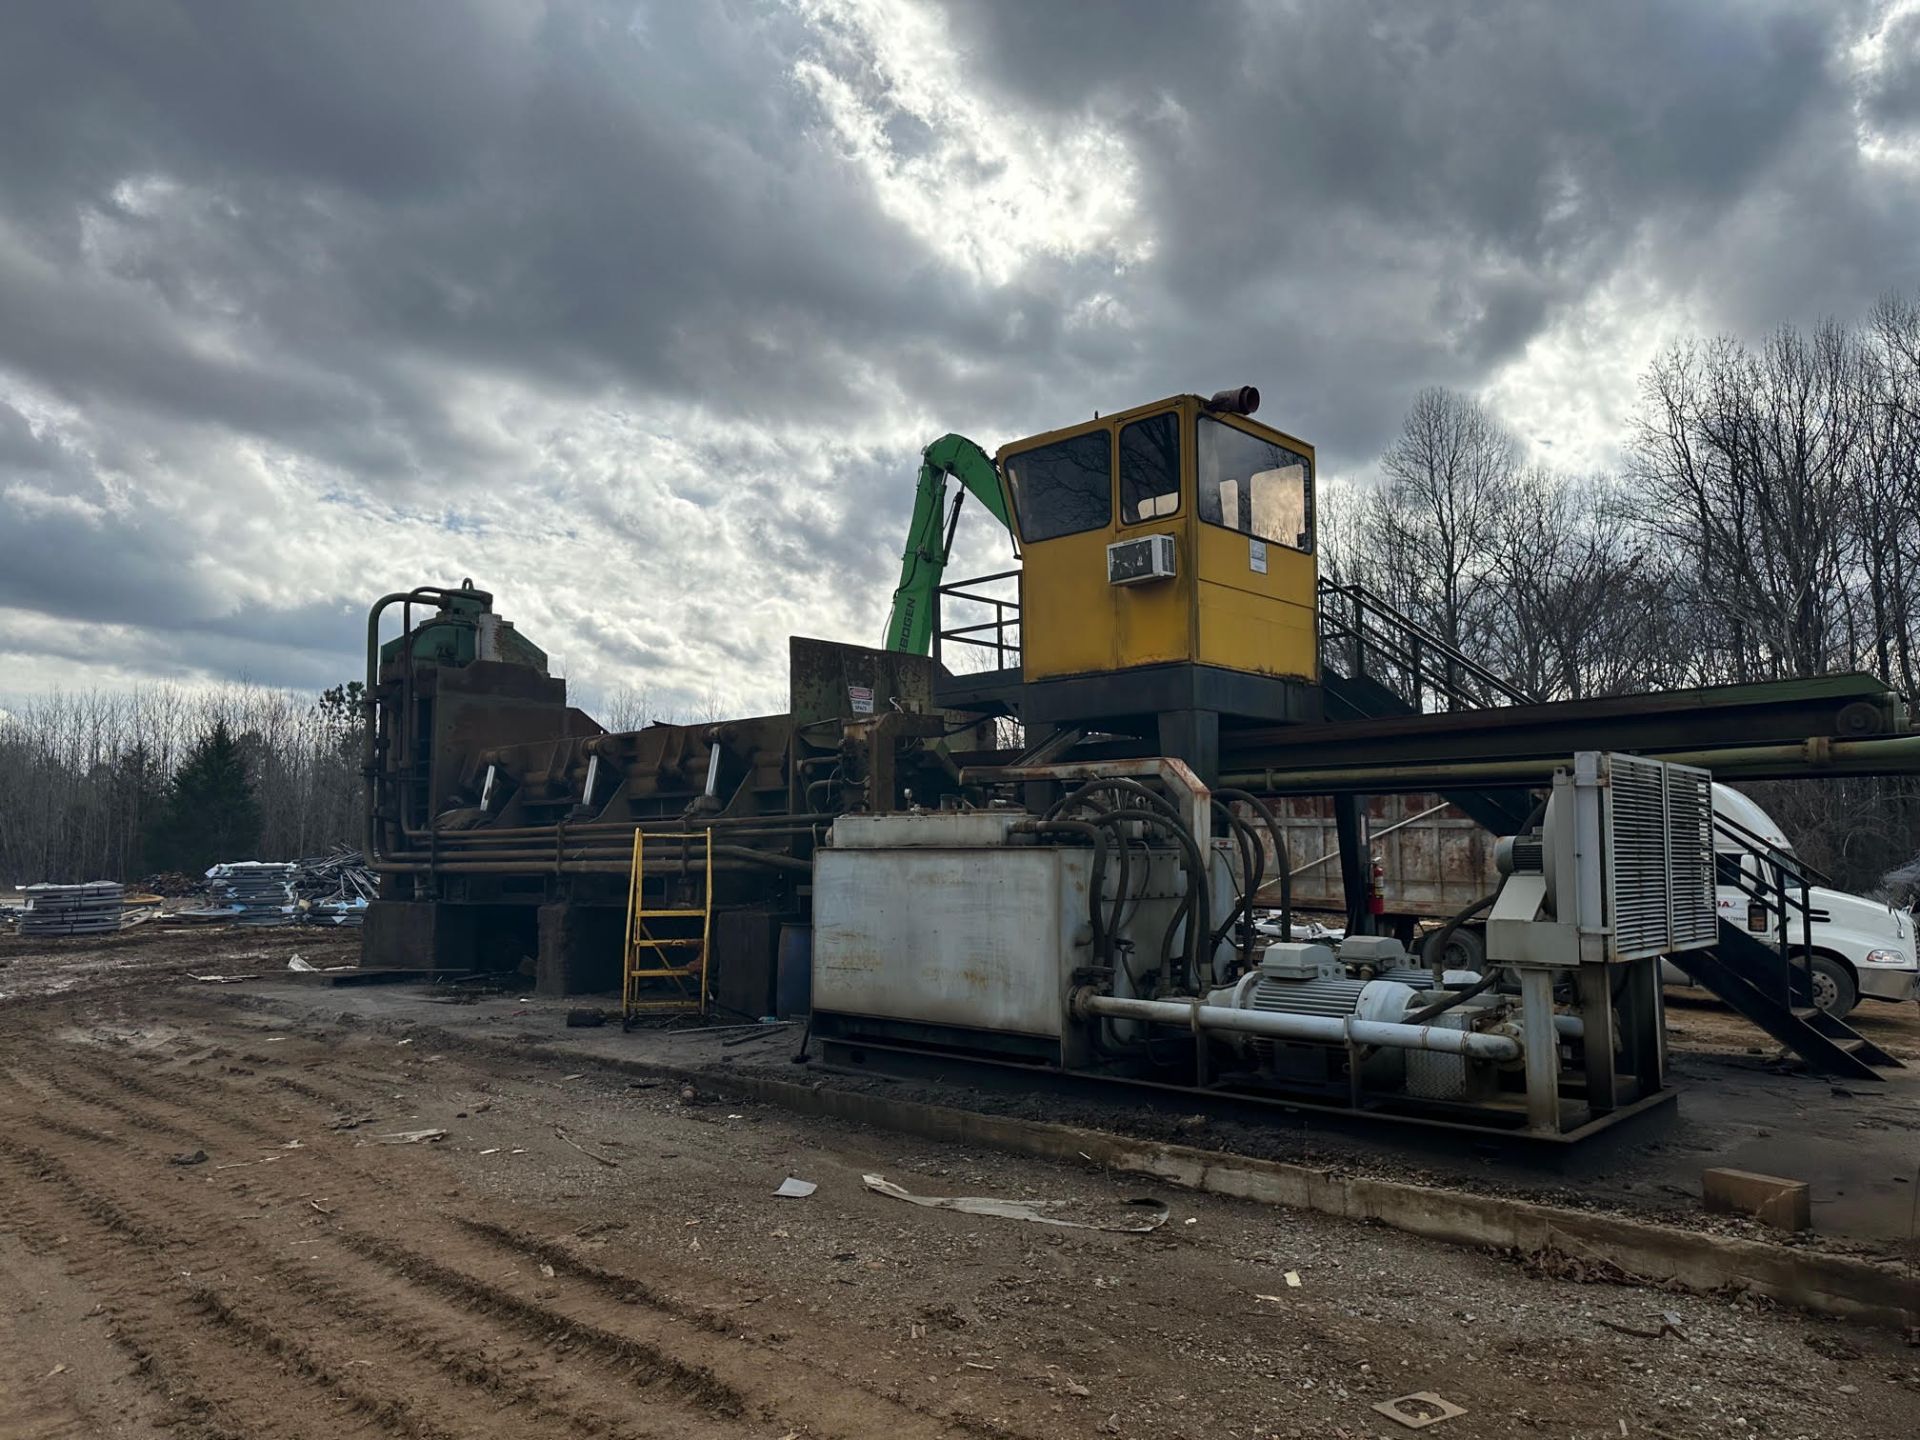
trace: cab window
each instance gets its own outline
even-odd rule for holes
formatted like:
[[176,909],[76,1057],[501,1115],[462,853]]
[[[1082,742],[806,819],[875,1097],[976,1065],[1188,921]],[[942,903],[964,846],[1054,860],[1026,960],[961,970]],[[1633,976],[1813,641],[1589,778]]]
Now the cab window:
[[1310,461],[1290,449],[1204,415],[1199,420],[1197,451],[1197,485],[1199,514],[1203,521],[1293,549],[1309,552],[1313,547],[1312,478]]
[[1006,460],[1005,467],[1023,541],[1036,542],[1109,526],[1112,516],[1112,448],[1110,431],[1100,430],[1014,454]]
[[1118,464],[1122,524],[1130,524],[1173,516],[1179,509],[1180,457],[1178,416],[1171,412],[1130,423],[1119,431]]

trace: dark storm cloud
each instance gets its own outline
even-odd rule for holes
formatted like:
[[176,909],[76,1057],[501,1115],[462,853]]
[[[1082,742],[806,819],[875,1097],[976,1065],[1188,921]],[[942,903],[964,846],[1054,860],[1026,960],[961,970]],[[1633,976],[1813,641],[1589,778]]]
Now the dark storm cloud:
[[[628,381],[698,393],[750,379],[751,358],[831,314],[841,344],[873,339],[878,316],[904,308],[913,264],[883,263],[897,241],[864,204],[858,179],[795,141],[800,122],[771,30],[726,27],[717,8],[675,9],[688,55],[639,46],[616,12],[567,8],[534,23],[507,23],[525,7],[448,12],[363,4],[334,9],[206,6],[54,7],[22,17],[5,71],[9,102],[40,118],[31,132],[12,132],[3,183],[46,265],[67,268],[85,247],[83,215],[127,213],[120,187],[152,174],[191,188],[193,213],[129,221],[151,232],[134,275],[167,303],[142,318],[154,330],[190,320],[195,293],[209,289],[246,316],[283,358],[265,375],[195,361],[165,335],[105,332],[121,298],[109,288],[52,294],[15,273],[5,355],[75,395],[108,394],[234,424],[351,426],[375,416],[394,377],[382,347],[492,365],[561,387],[611,372]],[[837,377],[786,368],[786,384],[740,387],[748,403],[830,396]],[[936,305],[939,286],[915,289],[915,304]],[[97,372],[79,362],[91,350],[106,363]]]
[[[1471,387],[1524,346],[1556,306],[1577,300],[1656,225],[1707,226],[1747,194],[1812,170],[1844,184],[1858,165],[1835,165],[1834,140],[1850,131],[1849,91],[1838,53],[1861,23],[1858,7],[1651,3],[1574,6],[1377,4],[1148,6],[1106,13],[1098,25],[1068,6],[970,2],[952,7],[955,23],[1023,103],[1069,110],[1093,106],[1117,117],[1145,161],[1149,212],[1175,217],[1149,267],[1173,359],[1191,366],[1211,345],[1227,375],[1250,374],[1309,408],[1300,425],[1347,460],[1377,452],[1411,389],[1437,381]],[[1913,281],[1911,188],[1902,215],[1857,230],[1838,257],[1820,240],[1821,262],[1872,251],[1886,268],[1842,301],[1869,304],[1875,287]],[[1822,216],[1787,214],[1778,235],[1743,258],[1756,289],[1800,264]],[[1788,317],[1776,298],[1772,312],[1728,317],[1763,329]],[[1859,203],[1840,207],[1850,227],[1865,217]]]
[[[0,569],[0,649],[46,663],[102,645],[123,669],[329,683],[357,666],[357,612],[373,590],[478,569],[509,611],[606,683],[623,673],[776,696],[788,629],[868,638],[892,583],[917,443],[951,426],[995,441],[1171,391],[1257,381],[1274,421],[1318,441],[1328,470],[1364,467],[1422,384],[1481,385],[1624,272],[1741,330],[1862,311],[1882,289],[1915,287],[1916,170],[1862,159],[1860,126],[1896,140],[1920,130],[1920,18],[1889,21],[1866,70],[1854,51],[1878,24],[1873,6],[1618,3],[1610,6],[960,3],[945,14],[953,55],[856,0],[277,5],[133,0],[15,7],[0,54],[0,509],[12,562]],[[1112,214],[1079,214],[993,187],[1086,129],[1111,137]],[[957,261],[954,238],[992,250],[994,265]],[[915,95],[978,100],[971,111],[915,105]],[[962,546],[997,562],[994,537],[969,533]]]

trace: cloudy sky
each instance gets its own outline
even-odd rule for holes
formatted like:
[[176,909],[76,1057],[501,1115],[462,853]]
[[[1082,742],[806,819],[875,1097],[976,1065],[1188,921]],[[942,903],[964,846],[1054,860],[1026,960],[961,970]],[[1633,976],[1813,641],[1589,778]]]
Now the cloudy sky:
[[[1267,419],[1318,443],[1325,476],[1364,476],[1417,388],[1437,383],[1480,392],[1546,456],[1570,468],[1607,466],[1646,361],[1669,337],[1861,316],[1882,291],[1920,289],[1920,2],[1444,4],[846,0],[464,0],[460,3],[27,0],[9,7],[0,58],[0,698],[49,687],[240,678],[310,690],[355,674],[366,603],[380,591],[473,576],[588,695],[636,685],[666,708],[782,709],[789,632],[873,643],[895,578],[918,447],[953,428],[994,447],[1010,438],[1175,392],[1257,383]],[[1006,551],[976,522],[963,557],[984,565]]]

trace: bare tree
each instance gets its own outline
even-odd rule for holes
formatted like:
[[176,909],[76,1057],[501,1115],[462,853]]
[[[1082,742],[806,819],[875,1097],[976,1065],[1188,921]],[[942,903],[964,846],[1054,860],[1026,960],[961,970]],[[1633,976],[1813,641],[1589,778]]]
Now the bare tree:
[[1547,698],[1581,698],[1655,688],[1676,678],[1668,599],[1673,576],[1659,554],[1635,528],[1615,489],[1599,479],[1569,479],[1537,465],[1517,475],[1507,521],[1496,543],[1500,578],[1491,602],[1486,662],[1526,691]]
[[1675,348],[1656,362],[1643,384],[1643,406],[1633,450],[1642,525],[1685,557],[1693,580],[1685,599],[1718,625],[1718,635],[1705,637],[1718,651],[1723,678],[1735,680],[1817,675],[1828,670],[1849,605],[1848,582],[1858,539],[1850,520],[1850,487],[1866,427],[1860,341],[1829,323],[1809,337],[1783,328],[1756,354],[1732,339]]
[[607,692],[596,712],[596,718],[610,731],[619,733],[637,730],[649,723],[662,717],[649,689],[624,682]]
[[1384,484],[1376,493],[1368,518],[1377,546],[1391,561],[1376,585],[1392,602],[1459,649],[1482,640],[1486,602],[1497,580],[1502,538],[1511,522],[1520,454],[1516,440],[1490,417],[1479,401],[1446,389],[1430,388],[1417,395],[1398,436],[1381,459]]
[[[1580,479],[1521,464],[1517,445],[1476,400],[1445,390],[1422,391],[1382,459],[1379,483],[1326,487],[1321,496],[1321,568],[1328,578],[1362,583],[1423,626],[1525,690],[1551,698],[1581,698],[1865,668],[1911,700],[1920,699],[1920,298],[1887,297],[1862,328],[1781,329],[1756,351],[1730,339],[1677,345],[1648,369],[1624,476]],[[359,795],[352,697],[345,686],[317,698],[234,684],[200,691],[160,685],[119,693],[47,692],[0,712],[0,882],[138,875],[151,810],[194,740],[222,719],[244,747],[261,805],[263,858],[290,858],[357,835]],[[1920,787],[1906,780],[1860,779],[1815,786],[1766,786],[1763,800],[1814,862],[1862,890],[1911,859],[1920,843]],[[715,691],[662,708],[648,691],[622,686],[593,707],[611,728],[721,717]]]

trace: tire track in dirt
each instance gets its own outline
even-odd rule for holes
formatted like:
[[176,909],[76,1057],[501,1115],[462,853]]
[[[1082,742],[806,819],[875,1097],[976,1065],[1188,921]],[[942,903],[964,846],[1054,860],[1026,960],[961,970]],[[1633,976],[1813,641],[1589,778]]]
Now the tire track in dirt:
[[197,1113],[202,1102],[248,1095],[250,1107],[233,1118],[236,1125],[253,1125],[256,1136],[269,1139],[273,1132],[259,1129],[258,1115],[263,1104],[270,1104],[276,1112],[296,1121],[307,1113],[300,1101],[317,1106],[325,1117],[390,1107],[395,1086],[421,1087],[438,1083],[437,1077],[415,1076],[368,1078],[361,1082],[362,1088],[329,1088],[279,1072],[300,1066],[298,1061],[275,1058],[266,1066],[236,1063],[247,1057],[225,1046],[217,1045],[142,1071],[137,1078],[117,1068],[103,1067],[97,1054],[86,1057],[95,1071],[112,1085],[188,1113]]
[[[312,1411],[312,1393],[287,1386],[278,1369],[260,1366],[246,1347],[183,1321],[170,1274],[153,1275],[163,1237],[130,1221],[99,1196],[66,1197],[57,1193],[58,1169],[51,1155],[0,1135],[0,1161],[29,1183],[10,1186],[4,1212],[10,1228],[62,1258],[70,1273],[107,1297],[102,1303],[114,1331],[148,1385],[168,1403],[182,1430],[208,1440],[248,1440],[254,1436],[324,1439],[328,1427],[304,1428],[298,1421]],[[95,1243],[82,1247],[70,1243],[76,1230]]]
[[[258,1148],[276,1149],[288,1139],[284,1126],[269,1126],[257,1118],[263,1097],[243,1092],[204,1074],[152,1069],[135,1076],[97,1057],[89,1055],[77,1058],[83,1073],[151,1106],[159,1106],[185,1117],[185,1121],[152,1115],[151,1109],[138,1112],[157,1128],[189,1137],[215,1123],[251,1137]],[[299,1113],[293,1106],[282,1106],[280,1111],[291,1119]]]
[[[112,1116],[123,1124],[150,1129],[178,1140],[191,1140],[195,1131],[174,1121],[139,1110],[129,1102],[76,1082],[70,1071],[56,1071],[49,1074],[46,1088],[53,1092],[52,1103],[70,1105],[76,1101]],[[22,1088],[39,1100],[36,1089],[22,1083]]]
[[[258,1087],[280,1092],[327,1108],[330,1113],[348,1113],[367,1107],[375,1093],[391,1093],[394,1077],[355,1077],[348,1066],[328,1062],[326,1055],[291,1058],[244,1047],[260,1038],[249,1031],[239,1035],[225,1033],[240,1027],[220,1026],[218,1033],[187,1042],[170,1061],[167,1073],[202,1073],[203,1066],[215,1073],[251,1079]],[[302,1036],[296,1038],[311,1044],[311,1037]],[[214,1029],[202,1024],[202,1032]]]
[[[230,1216],[210,1213],[206,1203],[181,1205],[177,1197],[147,1189],[135,1203],[148,1217],[136,1222],[124,1196],[108,1201],[98,1194],[100,1167],[89,1162],[84,1183],[44,1151],[20,1152],[37,1166],[39,1179],[59,1181],[71,1205],[108,1232],[127,1235],[149,1248],[166,1251],[177,1264],[215,1245],[233,1264],[270,1273],[292,1293],[331,1300],[333,1291],[296,1266],[255,1246],[249,1233]],[[498,1357],[456,1344],[460,1328],[472,1328],[464,1315],[435,1326],[442,1349],[428,1358],[466,1383],[488,1392],[487,1406],[497,1405],[500,1391],[532,1410],[559,1415],[543,1392],[528,1384],[504,1384]],[[311,1355],[294,1351],[262,1322],[215,1291],[203,1289],[194,1296],[199,1317],[237,1333],[250,1345],[264,1349],[313,1378],[337,1378],[338,1370]],[[138,1141],[52,1115],[26,1116],[27,1124],[60,1137],[79,1140],[148,1165],[164,1163],[164,1156]],[[615,1408],[600,1416],[561,1416],[570,1432],[589,1434],[665,1435],[693,1433],[681,1418],[657,1430],[620,1424]],[[407,1351],[417,1349],[426,1318],[414,1312],[380,1326],[385,1345]],[[396,1425],[402,1413],[384,1401],[361,1399],[355,1411],[380,1414],[390,1433],[431,1435],[431,1427]],[[108,1100],[107,1113],[139,1129],[156,1128],[154,1115]],[[213,1189],[215,1198],[259,1199],[259,1188],[237,1178],[235,1185]],[[336,1322],[363,1320],[371,1310],[367,1305],[341,1307]],[[223,1138],[214,1126],[203,1123],[199,1130],[216,1146]],[[169,1211],[169,1223],[156,1225],[150,1214],[156,1209]],[[203,1120],[232,1119],[215,1107],[203,1113]],[[350,1323],[340,1328],[364,1335],[367,1325]],[[521,1434],[525,1427],[517,1422],[503,1434]]]
[[[119,1316],[134,1333],[175,1337],[187,1329],[190,1354],[205,1344],[209,1330],[231,1352],[269,1357],[282,1373],[323,1393],[332,1406],[404,1440],[567,1433],[649,1440],[733,1437],[738,1403],[717,1406],[697,1388],[650,1394],[650,1377],[605,1366],[600,1377],[543,1374],[523,1357],[551,1349],[562,1318],[545,1314],[522,1332],[476,1337],[471,1307],[443,1307],[443,1316],[422,1315],[424,1291],[383,1304],[377,1293],[384,1275],[354,1275],[353,1254],[332,1235],[316,1231],[300,1247],[334,1252],[309,1262],[291,1260],[250,1239],[243,1223],[171,1196],[156,1205],[123,1194],[103,1195],[91,1167],[84,1178],[49,1153],[0,1137],[0,1156],[26,1168],[61,1201],[22,1224],[38,1236],[89,1228],[97,1243],[94,1255],[78,1267],[96,1284],[107,1266],[121,1289],[168,1296],[169,1323],[151,1324],[141,1306]],[[181,1261],[221,1265],[216,1273],[191,1267],[181,1279],[255,1271],[255,1288],[243,1294],[231,1278],[168,1286]],[[191,1374],[209,1409],[222,1416],[241,1408],[198,1373]],[[305,1434],[234,1414],[246,1435]],[[445,1383],[422,1383],[429,1372]]]
[[[364,1336],[369,1330],[464,1385],[485,1387],[492,1404],[502,1389],[530,1409],[552,1397],[508,1378],[489,1354],[457,1343],[477,1318],[493,1328],[505,1348],[554,1344],[645,1392],[663,1390],[706,1418],[804,1424],[811,1434],[1009,1435],[1007,1428],[963,1414],[940,1414],[815,1362],[800,1363],[751,1338],[715,1310],[670,1299],[640,1280],[584,1262],[565,1249],[485,1222],[448,1218],[445,1237],[420,1236],[430,1217],[419,1215],[408,1239],[438,1239],[431,1252],[332,1222],[300,1242],[328,1252],[326,1262],[291,1261],[255,1242],[245,1222],[211,1207],[209,1200],[238,1200],[290,1210],[311,1204],[312,1165],[298,1171],[233,1170],[222,1184],[147,1188],[130,1195],[103,1184],[99,1168],[89,1165],[86,1180],[63,1170],[68,1201],[97,1224],[182,1259],[217,1243],[228,1267],[270,1273],[279,1287],[331,1316],[328,1329]],[[283,1338],[312,1321],[309,1314],[261,1315],[224,1290],[206,1286],[193,1291],[193,1317],[276,1355],[286,1367],[397,1434],[433,1437],[434,1431],[395,1397],[373,1390],[342,1368],[355,1360]],[[252,1119],[253,1077],[150,1071],[136,1077],[118,1073],[110,1060],[86,1056],[87,1072],[146,1103],[133,1106],[103,1095],[108,1113],[144,1131],[157,1128],[155,1106],[199,1116],[203,1144],[223,1145],[232,1130],[271,1143],[280,1135]],[[334,1214],[345,1205],[376,1210],[404,1200],[417,1207],[417,1189],[365,1168],[351,1144],[340,1144],[321,1157]],[[692,1435],[691,1414],[640,1432],[619,1421],[622,1405],[593,1405],[585,1395],[573,1411],[542,1411],[574,1433]],[[164,1157],[136,1140],[66,1119],[38,1115],[29,1121],[50,1133],[151,1166]],[[475,1270],[541,1260],[553,1285],[533,1301]],[[40,1152],[43,1176],[58,1169]],[[386,1293],[397,1280],[402,1298]]]

